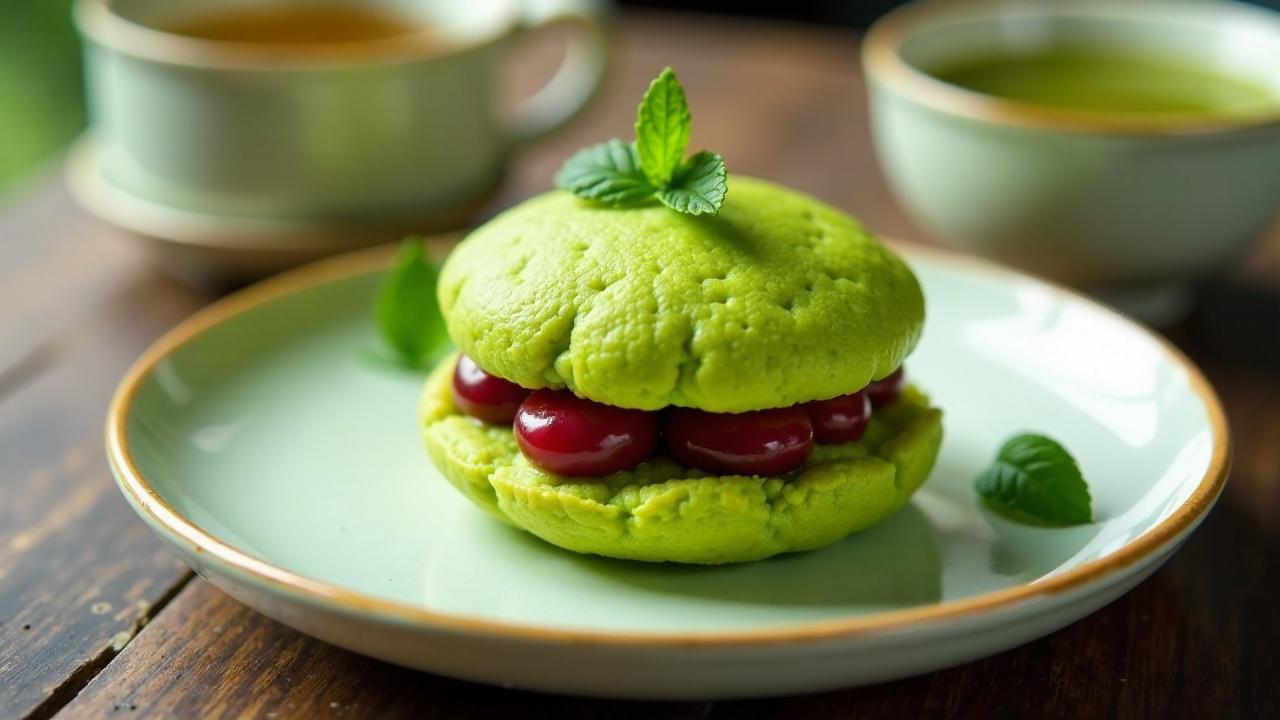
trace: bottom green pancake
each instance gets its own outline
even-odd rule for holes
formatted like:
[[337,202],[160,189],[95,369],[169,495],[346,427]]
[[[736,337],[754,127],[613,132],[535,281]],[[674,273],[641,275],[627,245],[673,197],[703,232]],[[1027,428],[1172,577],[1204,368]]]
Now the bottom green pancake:
[[862,440],[841,445],[818,445],[799,472],[779,477],[716,475],[684,467],[661,455],[628,471],[599,478],[566,478],[544,472],[531,464],[518,449],[511,426],[491,426],[458,412],[451,395],[451,379],[457,356],[440,363],[428,379],[420,406],[422,430],[429,455],[444,476],[470,499],[498,519],[571,551],[639,561],[714,564],[759,560],[780,553],[817,549],[875,524],[903,506],[932,470],[942,438],[941,414],[920,392],[910,388],[896,403],[876,410]]

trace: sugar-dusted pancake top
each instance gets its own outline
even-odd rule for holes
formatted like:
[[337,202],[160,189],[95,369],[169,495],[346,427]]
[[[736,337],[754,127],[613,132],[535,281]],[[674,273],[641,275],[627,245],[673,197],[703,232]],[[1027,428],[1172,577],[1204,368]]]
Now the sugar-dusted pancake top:
[[735,175],[719,216],[689,216],[655,205],[624,209],[603,208],[560,191],[540,195],[515,207],[471,233],[452,253],[442,271],[438,295],[453,341],[484,370],[530,388],[566,388],[591,400],[623,407],[656,409],[673,404],[724,413],[778,407],[853,392],[893,371],[915,346],[923,326],[924,302],[919,283],[903,261],[868,234],[854,219],[812,198],[762,181]]

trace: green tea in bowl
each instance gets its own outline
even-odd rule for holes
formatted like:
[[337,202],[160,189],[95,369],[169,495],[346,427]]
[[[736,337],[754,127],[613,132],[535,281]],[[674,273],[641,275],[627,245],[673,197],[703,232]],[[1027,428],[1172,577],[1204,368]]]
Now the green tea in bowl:
[[1277,95],[1262,85],[1178,58],[1130,51],[1065,47],[1044,49],[1033,53],[990,55],[956,62],[930,70],[933,77],[975,92],[1024,103],[1076,111],[1158,115],[1181,114],[1245,116],[1273,111],[1280,102]]
[[876,152],[895,195],[921,227],[944,242],[1092,291],[1155,324],[1172,322],[1187,308],[1194,282],[1228,262],[1271,221],[1280,205],[1280,14],[1237,2],[1073,0],[923,0],[895,9],[869,30],[862,45]]

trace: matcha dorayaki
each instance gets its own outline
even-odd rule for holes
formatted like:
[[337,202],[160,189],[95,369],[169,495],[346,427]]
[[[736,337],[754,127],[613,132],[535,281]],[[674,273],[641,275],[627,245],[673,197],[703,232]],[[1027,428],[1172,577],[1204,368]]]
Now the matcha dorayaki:
[[[660,437],[673,414],[692,409],[694,425],[873,392],[877,380],[892,376],[919,339],[925,306],[919,285],[906,265],[849,217],[808,197],[761,181],[738,177],[718,216],[688,216],[657,206],[609,209],[558,190],[525,202],[472,233],[456,248],[442,269],[438,294],[450,335],[474,371],[507,381],[517,394],[547,388],[585,402],[650,415]],[[511,424],[487,422],[458,408],[455,355],[431,374],[421,404],[422,431],[432,459],[448,480],[494,516],[568,550],[636,560],[717,563],[753,560],[784,552],[818,548],[873,524],[903,505],[931,470],[941,438],[941,414],[911,387],[872,410],[858,440],[812,443],[798,466],[776,474],[733,473],[706,461],[703,468],[681,464],[666,435],[649,446],[641,463],[599,477],[552,473],[522,449]]]

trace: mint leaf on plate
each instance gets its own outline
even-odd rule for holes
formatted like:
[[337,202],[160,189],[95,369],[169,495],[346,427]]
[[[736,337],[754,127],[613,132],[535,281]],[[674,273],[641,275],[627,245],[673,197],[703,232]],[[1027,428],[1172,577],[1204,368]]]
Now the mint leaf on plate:
[[1056,525],[1072,525],[1090,523],[1092,518],[1090,492],[1077,463],[1061,444],[1045,436],[1027,433],[1013,437],[1002,446],[993,465],[980,475],[975,482],[975,490],[992,509],[1012,519],[1035,524]]
[[437,269],[427,255],[421,238],[413,237],[404,240],[378,289],[375,304],[375,319],[382,336],[404,364],[416,368],[423,368],[448,346],[448,337],[436,297]]
[[727,191],[727,171],[723,160],[717,153],[702,151],[691,157],[673,178],[669,186],[658,191],[657,196],[660,202],[677,211],[693,215],[718,213],[724,201]]
[[684,92],[673,71],[668,66],[651,83],[638,108],[635,126],[636,138],[636,149],[645,175],[654,186],[664,187],[672,178],[680,167],[690,138],[691,116]]
[[602,143],[579,150],[560,168],[555,180],[557,186],[583,198],[594,200],[611,205],[623,205],[639,203],[652,198],[655,190],[639,167],[639,161],[634,145],[615,138]]

